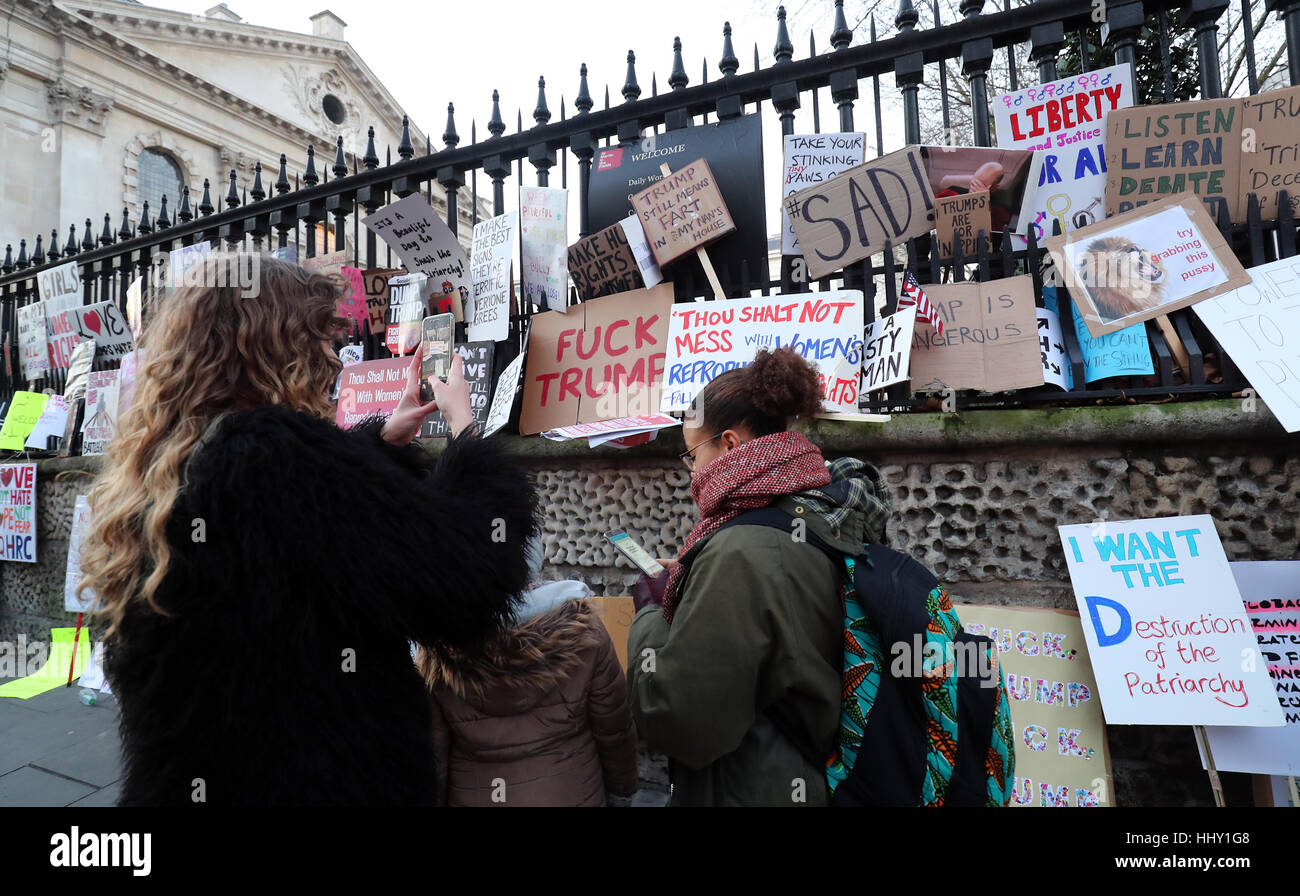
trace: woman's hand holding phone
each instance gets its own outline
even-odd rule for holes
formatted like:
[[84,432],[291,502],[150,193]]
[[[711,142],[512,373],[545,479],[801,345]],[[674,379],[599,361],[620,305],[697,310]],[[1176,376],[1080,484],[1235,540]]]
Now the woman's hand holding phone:
[[432,385],[435,400],[427,403],[420,400],[420,372],[421,360],[418,354],[413,356],[408,371],[406,387],[398,404],[384,426],[382,432],[383,438],[393,444],[406,445],[416,438],[423,423],[431,413],[441,410],[454,437],[474,422],[470,402],[469,386],[463,375],[463,359],[456,353],[453,358],[447,382],[434,378]]

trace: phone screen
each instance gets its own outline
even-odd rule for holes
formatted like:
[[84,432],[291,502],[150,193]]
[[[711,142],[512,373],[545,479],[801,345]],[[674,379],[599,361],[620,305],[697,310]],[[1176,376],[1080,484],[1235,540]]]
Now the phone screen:
[[431,377],[437,377],[445,381],[450,371],[453,343],[454,315],[447,313],[424,318],[422,330],[421,359],[421,386],[422,400],[427,401],[432,400],[432,391],[430,387]]
[[665,569],[622,529],[612,531],[606,534],[606,538],[630,560],[640,570],[651,576],[657,576]]

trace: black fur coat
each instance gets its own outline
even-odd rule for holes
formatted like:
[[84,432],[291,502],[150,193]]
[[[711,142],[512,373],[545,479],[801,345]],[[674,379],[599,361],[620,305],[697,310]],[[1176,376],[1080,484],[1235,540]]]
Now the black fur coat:
[[416,445],[397,447],[382,440],[378,418],[343,432],[333,424],[281,406],[230,413],[192,454],[168,529],[173,563],[157,598],[165,617],[135,601],[106,652],[106,670],[119,704],[125,768],[121,804],[350,805],[434,804],[435,772],[428,697],[411,659],[408,639],[429,646],[472,647],[500,631],[528,577],[524,546],[536,525],[533,486],[496,443],[473,436],[452,439],[437,460]]

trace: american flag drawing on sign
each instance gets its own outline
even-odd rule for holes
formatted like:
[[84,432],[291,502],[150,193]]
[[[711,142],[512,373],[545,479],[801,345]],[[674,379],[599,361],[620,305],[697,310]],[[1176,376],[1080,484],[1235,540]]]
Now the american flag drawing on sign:
[[917,307],[918,314],[930,323],[938,336],[943,336],[943,324],[941,319],[917,281],[911,270],[905,272],[903,279],[902,293],[897,304],[899,309],[913,305]]

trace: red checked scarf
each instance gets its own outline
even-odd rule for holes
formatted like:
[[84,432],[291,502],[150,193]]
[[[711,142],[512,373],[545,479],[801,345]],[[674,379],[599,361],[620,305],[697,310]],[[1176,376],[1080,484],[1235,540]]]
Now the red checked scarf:
[[[694,545],[710,536],[724,524],[744,511],[769,506],[776,497],[830,484],[831,478],[821,452],[801,433],[785,431],[753,439],[720,456],[692,477],[691,492],[702,518],[690,532],[679,556],[684,556]],[[671,624],[686,568],[679,564],[671,569],[664,595],[664,618]]]

